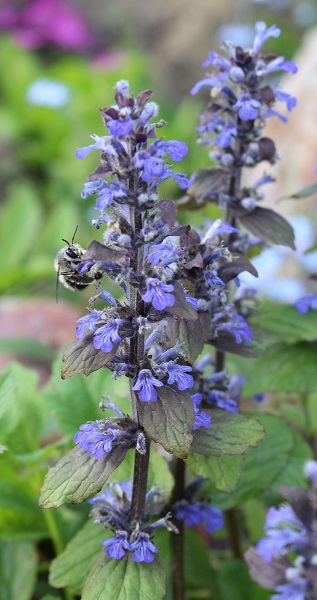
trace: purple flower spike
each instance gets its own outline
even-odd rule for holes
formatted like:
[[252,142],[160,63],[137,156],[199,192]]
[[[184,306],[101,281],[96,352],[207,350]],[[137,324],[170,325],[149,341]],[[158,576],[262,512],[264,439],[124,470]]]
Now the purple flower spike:
[[164,385],[161,381],[154,377],[149,369],[142,369],[139,373],[136,382],[132,388],[134,391],[138,391],[138,395],[141,401],[146,402],[150,401],[155,402],[158,395],[154,387],[161,387]]
[[170,292],[174,291],[174,286],[171,284],[165,284],[157,278],[148,278],[146,281],[146,292],[142,295],[142,299],[146,302],[152,303],[153,307],[157,310],[161,311],[169,306],[173,306],[175,302],[174,296]]
[[94,346],[96,349],[100,349],[107,353],[111,351],[114,343],[120,343],[122,338],[121,338],[118,332],[118,327],[122,324],[122,320],[118,319],[109,319],[109,321],[104,325],[96,330],[94,337]]
[[130,545],[130,551],[134,551],[132,558],[134,562],[144,562],[149,563],[153,562],[154,558],[154,554],[152,553],[157,553],[158,551],[157,547],[151,542],[149,534],[142,532],[140,532],[135,542]]
[[184,366],[176,364],[172,361],[162,364],[162,367],[165,368],[169,376],[168,381],[169,384],[173,384],[176,383],[179,390],[184,390],[192,387],[194,383],[194,379],[191,375],[187,375],[187,373],[192,371],[192,368],[188,365],[184,365]]
[[126,531],[118,530],[113,538],[106,540],[102,541],[102,545],[106,547],[106,553],[109,558],[113,558],[119,560],[124,557],[127,550],[130,550],[130,546],[128,542],[128,535]]

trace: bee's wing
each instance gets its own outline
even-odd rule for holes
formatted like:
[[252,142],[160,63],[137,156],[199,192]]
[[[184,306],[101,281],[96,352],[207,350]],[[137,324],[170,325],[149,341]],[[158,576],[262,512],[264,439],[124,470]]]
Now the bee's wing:
[[60,264],[58,264],[57,272],[56,283],[56,303],[58,303],[58,298],[59,286],[60,270]]

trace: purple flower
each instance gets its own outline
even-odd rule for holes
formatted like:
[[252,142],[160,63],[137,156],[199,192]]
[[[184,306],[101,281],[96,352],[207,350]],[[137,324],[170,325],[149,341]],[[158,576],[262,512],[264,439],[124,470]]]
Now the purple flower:
[[282,553],[286,547],[290,547],[290,552],[293,545],[307,546],[308,541],[305,537],[306,529],[296,516],[290,505],[285,505],[278,509],[272,507],[269,509],[265,526],[266,537],[259,540],[256,547],[258,552],[265,562],[269,562],[273,559],[274,555]]
[[146,259],[153,265],[164,267],[176,261],[180,253],[180,249],[176,245],[171,242],[168,242],[160,244],[152,245],[150,249],[151,251]]
[[306,595],[306,589],[308,584],[307,580],[302,579],[298,579],[297,581],[292,582],[278,586],[274,589],[279,594],[271,596],[271,600],[305,600]]
[[113,201],[122,198],[126,198],[127,194],[123,187],[119,183],[115,182],[104,182],[104,186],[96,201],[96,209],[102,211],[107,208],[111,205]]
[[175,140],[164,141],[160,140],[157,140],[149,147],[149,151],[153,151],[154,148],[157,156],[162,156],[168,154],[172,160],[176,162],[180,162],[187,153],[188,149],[186,143]]
[[150,152],[146,151],[140,151],[135,154],[133,164],[136,169],[143,169],[141,177],[144,182],[152,182],[153,180],[157,180],[163,177],[165,173],[165,167],[162,158],[158,156],[153,156]]
[[238,114],[241,120],[252,120],[256,119],[259,114],[259,110],[261,107],[261,103],[257,100],[251,97],[251,95],[247,93],[243,93],[239,98],[232,108],[238,108]]
[[212,88],[218,88],[222,85],[220,80],[217,76],[213,75],[210,76],[205,78],[196,83],[194,87],[192,88],[190,92],[192,95],[196,95],[201,89],[202,87],[207,86],[211,87]]
[[152,553],[157,553],[158,551],[157,547],[151,542],[149,534],[143,532],[139,532],[137,539],[130,545],[130,551],[135,551],[132,555],[133,561],[138,562],[142,562],[151,563],[154,559],[154,554]]
[[202,67],[206,67],[212,65],[216,67],[221,71],[225,72],[230,70],[232,65],[231,66],[231,62],[214,51],[210,51],[209,56],[209,58],[205,60],[202,64]]
[[174,286],[171,284],[165,284],[157,278],[148,278],[146,281],[146,292],[142,295],[142,299],[146,302],[152,303],[153,307],[157,310],[161,311],[165,309],[166,307],[173,306],[175,302],[174,296],[170,292],[174,291]]
[[221,131],[216,138],[216,142],[219,147],[230,147],[232,139],[232,137],[236,137],[238,132],[236,125],[233,123],[228,123],[226,124],[225,124]]
[[287,73],[294,74],[298,71],[297,66],[294,62],[284,59],[284,57],[278,57],[267,63],[259,64],[256,68],[256,74],[259,78],[278,71],[283,71]]
[[208,229],[204,236],[202,240],[202,244],[206,244],[208,241],[213,239],[214,237],[219,236],[223,234],[229,234],[240,231],[236,228],[225,222],[222,222],[221,219],[216,219]]
[[173,384],[176,383],[179,390],[183,391],[184,390],[192,387],[194,383],[194,379],[191,375],[187,375],[187,373],[192,371],[192,368],[188,365],[184,365],[186,366],[176,364],[172,361],[167,362],[161,365],[167,372],[169,376],[168,381],[169,384]]
[[157,116],[159,109],[158,105],[154,102],[148,102],[143,109],[139,119],[138,126],[141,127],[145,126],[153,117]]
[[206,284],[214,289],[217,286],[225,287],[225,283],[216,275],[214,271],[206,270],[204,273]]
[[176,503],[176,512],[175,519],[182,520],[184,519],[187,526],[195,526],[199,524],[204,523],[205,528],[208,533],[213,533],[217,530],[223,527],[224,524],[222,511],[219,508],[210,506],[207,502],[201,501],[194,503],[190,503],[186,500],[182,500]]
[[127,442],[131,436],[119,426],[114,424],[109,424],[107,425],[103,422],[96,421],[90,423],[84,424],[80,426],[80,431],[75,434],[74,441],[81,449],[85,449],[88,453],[94,456],[98,460],[102,459],[105,454],[111,451],[114,443],[122,443],[123,437]]
[[130,550],[130,545],[128,541],[128,535],[126,531],[118,530],[113,538],[106,540],[102,541],[102,545],[106,547],[106,553],[109,558],[113,558],[117,560],[121,559],[125,554],[127,550]]
[[184,293],[186,301],[189,302],[192,307],[197,311],[198,309],[198,300],[189,294],[188,294],[186,290],[184,290]]
[[92,150],[100,150],[107,153],[112,154],[116,154],[114,149],[110,145],[109,143],[112,137],[108,136],[103,136],[99,137],[99,136],[95,134],[90,136],[94,140],[95,140],[94,144],[84,147],[80,148],[75,151],[75,156],[80,160],[84,159],[89,155]]
[[112,136],[126,136],[130,134],[133,129],[134,120],[127,115],[121,115],[116,119],[110,120],[107,122],[107,126]]
[[266,23],[262,21],[260,21],[255,24],[256,34],[253,46],[253,54],[257,54],[266,40],[271,37],[276,38],[280,36],[281,30],[275,25],[270,26],[272,27],[267,28]]
[[227,397],[227,393],[221,390],[214,389],[209,392],[208,396],[208,400],[213,403],[215,403],[218,407],[223,409],[229,412],[233,412],[238,413],[238,406],[237,401],[229,397]]
[[228,331],[230,333],[235,337],[236,343],[241,344],[245,340],[249,345],[252,339],[252,330],[246,322],[242,316],[235,313],[232,313],[229,321],[224,323],[220,323],[217,327],[218,330]]
[[210,428],[211,420],[211,416],[209,415],[204,411],[199,412],[198,408],[197,407],[194,402],[194,408],[195,420],[193,428],[193,430],[196,430],[201,427],[208,428]]
[[123,320],[114,318],[110,318],[106,324],[97,329],[94,335],[94,339],[93,343],[95,348],[101,350],[106,353],[111,351],[114,343],[118,343],[122,341],[118,331],[119,326],[123,324]]
[[78,340],[83,340],[86,334],[86,330],[95,331],[96,329],[96,322],[100,319],[102,312],[97,310],[92,310],[89,314],[84,316],[77,320],[78,325],[76,328],[76,336]]
[[150,401],[155,402],[158,395],[154,387],[161,387],[164,385],[161,381],[154,377],[149,369],[141,369],[139,373],[136,381],[132,389],[135,391],[138,391],[138,395],[141,401],[146,402]]
[[307,313],[309,309],[316,310],[317,310],[317,293],[313,294],[307,295],[295,302],[295,307],[299,313],[303,314]]
[[297,99],[289,94],[285,92],[283,92],[279,90],[275,90],[275,97],[281,102],[285,102],[288,111],[291,111],[297,104]]

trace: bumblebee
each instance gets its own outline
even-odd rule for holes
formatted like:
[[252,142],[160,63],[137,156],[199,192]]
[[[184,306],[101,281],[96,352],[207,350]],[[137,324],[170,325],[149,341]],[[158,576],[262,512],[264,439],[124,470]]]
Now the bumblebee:
[[57,273],[56,288],[56,298],[58,298],[58,285],[60,283],[66,288],[72,291],[80,290],[84,290],[86,287],[102,277],[102,274],[97,272],[95,276],[93,276],[86,274],[81,274],[80,267],[84,264],[81,260],[82,255],[87,251],[79,245],[74,243],[74,239],[77,231],[77,226],[70,244],[66,239],[61,239],[68,245],[64,247],[56,254],[54,262],[54,267]]

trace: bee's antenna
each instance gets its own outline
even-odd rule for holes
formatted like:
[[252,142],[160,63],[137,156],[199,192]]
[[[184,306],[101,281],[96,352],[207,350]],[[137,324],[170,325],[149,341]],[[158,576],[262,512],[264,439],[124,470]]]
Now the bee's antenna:
[[78,229],[78,225],[77,225],[72,238],[72,245],[73,243]]
[[70,244],[66,239],[62,238],[62,241],[66,242],[69,247],[70,245]]

